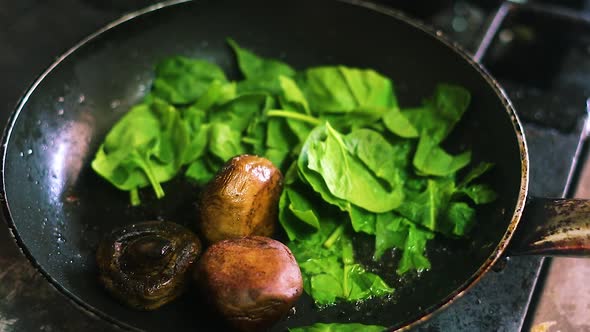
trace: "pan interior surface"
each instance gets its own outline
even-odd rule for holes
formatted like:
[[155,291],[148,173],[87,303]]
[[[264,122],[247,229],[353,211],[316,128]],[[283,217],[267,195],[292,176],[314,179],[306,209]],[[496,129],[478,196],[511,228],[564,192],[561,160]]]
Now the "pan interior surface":
[[[303,296],[297,305],[295,314],[276,325],[276,330],[322,322],[355,322],[396,327],[416,319],[433,310],[475,278],[476,272],[498,253],[497,248],[509,227],[521,188],[521,146],[505,102],[482,73],[459,53],[432,35],[394,16],[344,2],[307,0],[291,2],[217,0],[181,3],[144,14],[110,28],[79,47],[42,78],[27,98],[23,100],[6,136],[3,177],[7,213],[18,240],[33,261],[55,286],[86,308],[122,326],[146,330],[165,330],[186,331],[220,325],[192,293],[152,313],[135,311],[119,304],[106,294],[98,283],[94,254],[100,238],[115,227],[148,219],[166,219],[194,228],[194,205],[198,190],[178,178],[163,185],[168,196],[158,201],[149,199],[139,208],[129,208],[127,194],[117,190],[92,171],[90,162],[109,128],[150,89],[154,65],[165,56],[184,55],[213,61],[237,78],[238,70],[226,41],[229,36],[245,47],[263,56],[278,58],[300,69],[310,66],[340,64],[374,69],[392,78],[401,106],[417,106],[437,83],[446,82],[462,85],[472,93],[471,106],[448,142],[450,151],[460,149],[466,141],[473,148],[473,162],[489,161],[496,165],[485,179],[500,194],[497,202],[478,209],[478,223],[468,239],[459,241],[434,240],[427,251],[433,267],[419,276],[407,276],[400,280],[392,267],[383,278],[397,289],[389,300],[370,300],[362,304],[337,306],[317,311],[308,297]],[[358,253],[369,263],[372,247],[369,241]]]

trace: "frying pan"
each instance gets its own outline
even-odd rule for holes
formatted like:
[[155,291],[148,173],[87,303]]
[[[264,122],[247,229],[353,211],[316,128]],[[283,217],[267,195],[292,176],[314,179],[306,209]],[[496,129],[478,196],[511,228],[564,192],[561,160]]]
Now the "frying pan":
[[[587,254],[589,247],[587,214],[590,210],[586,201],[531,198],[527,194],[529,163],[525,138],[518,117],[498,83],[466,53],[438,33],[398,13],[366,2],[301,0],[296,2],[204,0],[200,1],[169,1],[124,17],[83,40],[48,68],[24,95],[5,129],[2,147],[2,203],[4,213],[19,246],[47,280],[81,308],[127,330],[165,330],[186,331],[215,326],[214,330],[223,330],[222,324],[190,293],[169,305],[150,313],[135,311],[116,302],[98,285],[94,256],[98,240],[115,227],[148,219],[166,219],[194,228],[194,204],[198,189],[177,178],[163,185],[168,195],[160,200],[148,199],[139,207],[129,207],[127,194],[117,190],[93,172],[89,164],[108,130],[150,87],[155,62],[169,55],[184,55],[213,61],[238,78],[238,68],[225,41],[228,36],[260,55],[282,59],[297,68],[326,64],[339,64],[373,68],[393,79],[401,106],[417,105],[439,82],[450,82],[467,87],[472,95],[472,104],[449,140],[447,148],[455,152],[468,144],[473,150],[474,162],[491,161],[497,166],[484,178],[499,194],[497,201],[478,210],[478,222],[468,239],[451,241],[440,238],[431,241],[426,252],[433,265],[428,272],[397,278],[391,262],[373,266],[397,290],[392,298],[369,300],[361,304],[341,305],[317,311],[306,294],[298,301],[294,314],[275,325],[274,330],[283,331],[288,327],[310,325],[317,322],[354,322],[387,326],[390,330],[412,328],[447,306],[472,286],[504,255],[524,253],[549,254]],[[361,261],[370,264],[372,245],[368,242],[357,253]]]

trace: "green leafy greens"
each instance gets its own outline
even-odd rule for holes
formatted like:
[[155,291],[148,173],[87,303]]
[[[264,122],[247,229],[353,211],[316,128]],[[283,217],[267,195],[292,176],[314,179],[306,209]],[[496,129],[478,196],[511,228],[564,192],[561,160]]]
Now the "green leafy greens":
[[[200,185],[209,182],[225,161],[236,155],[248,153],[264,156],[280,168],[285,176],[285,183],[279,203],[279,221],[303,273],[305,290],[320,307],[342,301],[357,301],[390,294],[395,290],[378,275],[366,269],[355,257],[355,233],[363,233],[374,238],[374,260],[380,260],[385,252],[394,248],[401,252],[396,274],[429,269],[431,265],[426,253],[428,242],[436,236],[455,238],[466,236],[476,220],[475,205],[492,202],[497,196],[491,187],[475,181],[493,167],[489,162],[470,167],[472,153],[467,149],[455,155],[448,152],[443,144],[469,106],[471,96],[468,91],[457,85],[442,83],[418,107],[400,108],[392,80],[374,70],[342,66],[321,66],[297,70],[280,60],[261,57],[230,39],[228,43],[243,77],[232,81],[218,65],[204,60],[175,56],[164,59],[156,65],[152,89],[143,101],[135,106],[113,126],[92,161],[92,169],[122,191],[128,191],[133,205],[141,204],[139,190],[150,186],[158,199],[166,195],[161,184],[180,174]],[[291,329],[295,331],[330,331],[345,328],[334,324],[317,324],[312,327]],[[354,323],[346,328],[357,329]]]
[[386,327],[382,326],[374,325],[368,325],[356,323],[328,323],[317,323],[310,326],[302,327],[290,328],[289,331],[292,332],[356,332],[360,331],[367,332],[381,332],[386,330]]

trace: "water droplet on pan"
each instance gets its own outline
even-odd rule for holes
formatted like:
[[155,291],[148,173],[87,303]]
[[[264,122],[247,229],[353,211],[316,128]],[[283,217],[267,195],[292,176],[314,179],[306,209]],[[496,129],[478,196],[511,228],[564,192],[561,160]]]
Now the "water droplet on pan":
[[120,106],[121,102],[118,100],[113,100],[110,104],[111,109],[114,109]]

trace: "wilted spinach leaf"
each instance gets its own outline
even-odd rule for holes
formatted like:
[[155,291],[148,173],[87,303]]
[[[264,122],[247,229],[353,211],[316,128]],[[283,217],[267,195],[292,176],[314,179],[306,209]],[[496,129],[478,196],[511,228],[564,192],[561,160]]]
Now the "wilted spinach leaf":
[[392,293],[393,289],[386,284],[378,275],[367,271],[359,264],[355,262],[352,244],[349,234],[350,230],[343,224],[339,225],[333,221],[323,220],[320,230],[302,239],[298,239],[290,242],[289,247],[299,263],[305,281],[304,285],[305,291],[311,295],[317,305],[321,306],[340,301],[352,301],[365,299],[375,296],[381,296]]
[[435,143],[440,143],[445,139],[459,121],[469,105],[471,97],[469,92],[465,89],[459,86],[444,84],[440,84],[436,86],[433,97],[427,99],[422,107],[408,109],[402,110],[402,113],[417,130],[420,136],[428,136]]

